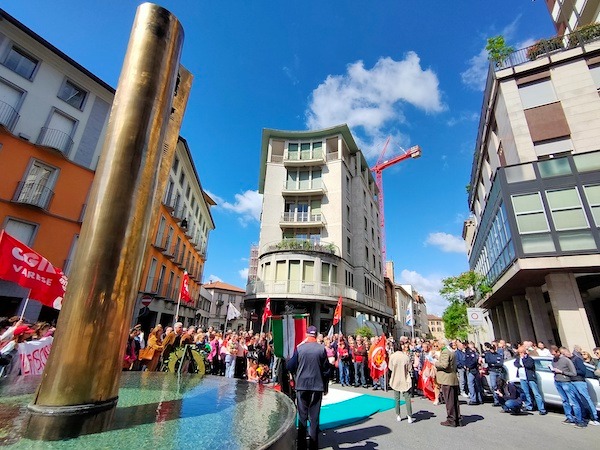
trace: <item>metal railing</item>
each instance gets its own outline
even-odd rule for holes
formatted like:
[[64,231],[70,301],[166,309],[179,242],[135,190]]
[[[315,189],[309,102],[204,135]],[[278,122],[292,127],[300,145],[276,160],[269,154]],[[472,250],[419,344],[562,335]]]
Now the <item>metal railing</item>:
[[274,241],[263,245],[260,250],[260,254],[276,251],[311,251],[332,254],[340,256],[341,254],[339,247],[332,243],[307,239],[300,239],[291,238],[278,241]]
[[302,223],[325,222],[323,214],[319,213],[318,214],[314,214],[306,212],[283,212],[282,215],[282,222]]
[[40,136],[37,143],[41,145],[53,148],[60,151],[65,154],[69,152],[73,145],[73,140],[70,135],[60,130],[44,127],[41,130]]
[[313,161],[317,160],[324,161],[324,153],[322,149],[313,149],[309,150],[305,150],[291,151],[293,152],[287,151],[284,155],[284,161]]
[[20,203],[30,204],[41,208],[47,210],[51,200],[54,196],[54,192],[43,184],[28,182],[19,182],[13,198],[13,201]]
[[3,125],[11,132],[20,116],[14,108],[10,105],[0,100],[0,124]]
[[325,185],[321,179],[315,179],[317,180],[305,181],[285,181],[283,184],[283,189],[287,191],[299,191],[318,190],[325,191]]

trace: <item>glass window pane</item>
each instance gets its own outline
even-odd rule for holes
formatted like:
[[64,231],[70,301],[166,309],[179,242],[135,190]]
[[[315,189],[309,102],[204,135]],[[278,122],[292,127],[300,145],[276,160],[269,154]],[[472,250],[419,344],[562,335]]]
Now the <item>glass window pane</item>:
[[581,208],[576,209],[568,210],[553,211],[552,216],[554,220],[555,227],[557,230],[561,230],[583,228],[588,228],[587,220]]
[[596,227],[600,227],[600,206],[594,206],[590,209],[592,209],[592,213],[594,218],[594,221],[596,225]]
[[596,89],[600,89],[600,65],[597,65],[593,67],[590,67],[590,73],[594,82]]
[[532,164],[525,164],[517,166],[510,167],[506,167],[505,170],[507,181],[509,183],[513,183],[522,181],[533,180],[535,179],[535,175]]
[[538,166],[540,174],[543,178],[547,178],[562,175],[571,174],[571,169],[568,162],[567,158],[558,158],[538,162]]
[[517,222],[520,233],[529,233],[533,232],[546,231],[548,230],[548,226],[544,212],[539,212],[541,213],[536,213],[518,216],[517,217]]
[[588,154],[582,154],[573,156],[574,161],[576,167],[579,172],[583,172],[595,170],[600,170],[600,152],[596,152]]
[[561,190],[555,191],[548,191],[547,196],[548,202],[551,208],[552,209],[556,209],[577,207],[581,206],[580,200],[576,188],[572,188],[570,189]]
[[314,142],[313,145],[313,149],[321,149],[322,147],[322,142]]
[[551,252],[555,252],[555,247],[551,237],[549,234],[540,235],[523,236],[521,240],[523,248],[523,252],[527,254],[532,253]]
[[314,262],[310,261],[305,261],[303,267],[303,281],[314,281]]
[[533,211],[538,211],[543,210],[543,208],[539,194],[540,193],[531,194],[515,196],[512,199],[514,209],[516,213],[519,213]]
[[563,251],[586,250],[596,249],[596,244],[592,235],[590,231],[575,231],[577,232],[559,233],[559,240],[560,246]]
[[600,204],[600,185],[597,185],[593,186],[584,186],[584,191],[588,201],[591,205],[596,205]]

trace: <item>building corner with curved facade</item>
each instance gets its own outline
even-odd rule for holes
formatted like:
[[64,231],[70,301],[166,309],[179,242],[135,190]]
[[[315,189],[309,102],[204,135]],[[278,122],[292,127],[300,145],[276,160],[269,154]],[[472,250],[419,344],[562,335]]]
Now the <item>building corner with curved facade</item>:
[[342,329],[345,334],[353,333],[357,327],[366,325],[378,334],[389,332],[393,324],[393,308],[387,304],[381,256],[381,244],[376,183],[365,159],[346,124],[322,130],[300,131],[287,131],[264,129],[262,136],[259,191],[263,196],[260,235],[255,257],[254,275],[249,279],[244,300],[245,308],[254,319],[251,325],[255,330],[260,329],[260,321],[267,299],[270,299],[273,314],[308,314],[310,323],[315,325],[321,333],[327,333],[333,322],[333,315],[338,299],[343,298]]

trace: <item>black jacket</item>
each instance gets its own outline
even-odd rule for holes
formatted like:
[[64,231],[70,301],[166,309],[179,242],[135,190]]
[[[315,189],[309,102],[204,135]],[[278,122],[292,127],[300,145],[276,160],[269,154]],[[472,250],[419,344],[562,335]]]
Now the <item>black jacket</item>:
[[524,367],[527,381],[535,381],[537,382],[535,366],[535,362],[533,358],[526,354],[522,359],[517,357],[514,362],[515,367],[519,368]]
[[287,363],[287,368],[289,372],[295,375],[295,389],[298,391],[306,391],[327,392],[328,383],[328,377],[330,366],[324,346],[316,342],[307,342],[298,346],[290,359]]

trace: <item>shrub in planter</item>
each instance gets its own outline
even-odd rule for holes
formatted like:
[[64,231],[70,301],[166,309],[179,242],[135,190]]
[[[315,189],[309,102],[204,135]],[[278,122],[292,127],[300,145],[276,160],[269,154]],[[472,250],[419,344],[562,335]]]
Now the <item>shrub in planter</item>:
[[538,40],[535,44],[529,47],[526,52],[527,58],[532,61],[536,59],[539,55],[556,50],[564,48],[562,37],[554,37],[556,38]]
[[589,42],[599,37],[600,37],[600,23],[595,23],[582,26],[578,28],[574,32],[569,35],[568,42],[568,47],[574,47],[581,44],[581,41],[585,42]]

